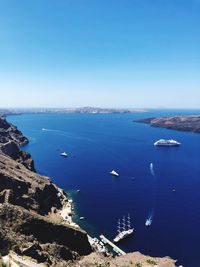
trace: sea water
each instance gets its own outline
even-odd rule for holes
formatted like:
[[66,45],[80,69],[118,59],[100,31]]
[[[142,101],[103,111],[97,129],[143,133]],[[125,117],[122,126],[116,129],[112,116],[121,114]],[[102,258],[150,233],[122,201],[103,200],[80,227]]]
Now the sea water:
[[[31,142],[22,148],[31,153],[37,169],[40,174],[47,175],[59,186],[65,189],[73,199],[76,215],[73,219],[93,236],[103,235],[112,240],[116,234],[118,219],[130,214],[132,225],[135,229],[133,235],[126,238],[118,245],[127,252],[138,251],[153,256],[169,256],[178,260],[178,263],[188,267],[199,267],[200,221],[200,134],[190,133],[151,127],[146,124],[133,122],[133,120],[150,117],[185,114],[196,114],[200,111],[169,110],[155,110],[150,112],[129,114],[32,114],[11,116],[7,119],[18,127]],[[161,138],[168,139],[172,138],[182,143],[181,147],[154,147],[153,143]],[[149,217],[153,218],[151,226],[146,227],[145,222]],[[115,178],[109,174],[113,169],[121,176]],[[61,157],[60,153],[66,151],[68,158]],[[153,163],[153,176],[149,163]],[[78,220],[83,216],[84,220]]]

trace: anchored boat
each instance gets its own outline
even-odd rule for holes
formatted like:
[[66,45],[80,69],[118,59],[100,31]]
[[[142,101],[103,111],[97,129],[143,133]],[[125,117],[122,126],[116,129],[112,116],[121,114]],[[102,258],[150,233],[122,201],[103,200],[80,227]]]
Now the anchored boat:
[[178,142],[175,140],[171,139],[169,140],[161,139],[157,141],[153,144],[156,146],[178,146],[182,144]]
[[66,152],[62,152],[60,155],[64,157],[67,157],[68,156]]
[[114,170],[109,173],[114,176],[119,177],[119,174],[115,171]]

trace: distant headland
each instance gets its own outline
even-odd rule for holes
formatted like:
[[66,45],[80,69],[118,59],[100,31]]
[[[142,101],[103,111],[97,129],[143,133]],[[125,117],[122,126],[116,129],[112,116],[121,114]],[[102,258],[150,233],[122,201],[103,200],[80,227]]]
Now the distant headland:
[[190,115],[188,116],[178,116],[168,117],[152,118],[148,118],[135,121],[136,122],[146,123],[149,124],[154,127],[164,128],[176,130],[181,131],[186,131],[191,132],[200,133],[200,115]]
[[14,115],[17,114],[28,114],[32,113],[34,114],[53,113],[79,113],[98,114],[112,114],[135,113],[145,112],[149,111],[147,109],[131,108],[109,108],[93,107],[87,106],[89,107],[84,107],[64,108],[16,108],[0,109],[0,114]]

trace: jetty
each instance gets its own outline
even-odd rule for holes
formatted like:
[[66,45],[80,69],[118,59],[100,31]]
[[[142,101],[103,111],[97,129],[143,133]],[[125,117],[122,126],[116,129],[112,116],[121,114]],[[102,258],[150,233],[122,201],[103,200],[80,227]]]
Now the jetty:
[[113,249],[113,251],[114,251],[119,255],[126,255],[126,253],[117,246],[103,235],[100,235],[100,239],[101,239],[103,243],[110,245]]

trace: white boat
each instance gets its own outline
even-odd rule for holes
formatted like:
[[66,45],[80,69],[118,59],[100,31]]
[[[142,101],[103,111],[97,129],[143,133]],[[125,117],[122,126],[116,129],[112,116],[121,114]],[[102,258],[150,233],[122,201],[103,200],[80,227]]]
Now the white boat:
[[125,216],[123,217],[122,222],[122,224],[119,218],[118,225],[117,229],[118,228],[117,232],[118,232],[117,236],[112,240],[116,243],[120,241],[133,233],[134,229],[135,228],[131,228],[130,219],[130,215],[128,215],[127,220],[127,225],[126,222]]
[[109,173],[114,176],[119,177],[119,174],[115,171],[114,170]]
[[67,157],[68,156],[66,152],[62,152],[60,155],[64,157]]
[[148,218],[145,223],[145,226],[150,226],[152,223],[152,218]]
[[84,220],[85,219],[82,215],[82,217],[80,217],[80,220]]
[[42,128],[42,131],[46,131],[47,129],[46,128]]
[[176,141],[176,140],[171,139],[169,140],[161,139],[157,141],[153,144],[156,146],[177,146],[181,145],[181,143]]

